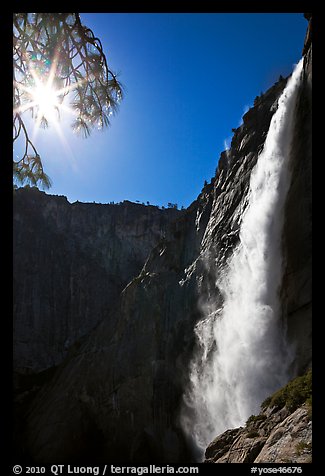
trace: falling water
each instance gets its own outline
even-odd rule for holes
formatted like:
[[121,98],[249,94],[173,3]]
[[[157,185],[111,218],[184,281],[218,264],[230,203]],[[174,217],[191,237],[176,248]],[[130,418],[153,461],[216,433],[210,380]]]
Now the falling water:
[[263,149],[251,174],[247,208],[243,214],[239,236],[240,240],[225,270],[219,272],[216,284],[223,298],[223,307],[205,315],[195,328],[199,351],[192,361],[190,372],[190,387],[184,397],[184,407],[182,413],[182,424],[197,453],[198,458],[202,458],[207,445],[221,432],[244,424],[250,415],[259,412],[261,402],[289,380],[289,368],[293,358],[293,350],[285,341],[285,331],[281,318],[279,291],[282,279],[282,251],[281,241],[284,216],[284,204],[290,181],[288,164],[293,130],[295,104],[301,78],[302,59],[296,67],[279,99],[277,111],[273,115]]

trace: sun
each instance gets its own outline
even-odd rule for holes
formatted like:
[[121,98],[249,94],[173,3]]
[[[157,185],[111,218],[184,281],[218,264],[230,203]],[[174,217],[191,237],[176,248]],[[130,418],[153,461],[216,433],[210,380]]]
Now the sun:
[[60,111],[63,109],[70,109],[63,106],[63,99],[68,91],[64,88],[58,89],[55,86],[53,73],[46,77],[37,75],[35,72],[32,72],[32,77],[31,84],[27,86],[20,84],[16,84],[22,93],[23,100],[20,107],[13,111],[21,114],[28,110],[31,111],[36,120],[36,129],[45,121],[54,125],[58,124],[60,117]]
[[[17,126],[15,132],[18,136],[22,127],[25,132],[26,141],[25,156],[27,155],[27,150],[30,145],[36,154],[37,154],[33,144],[39,133],[41,128],[48,128],[52,129],[47,135],[49,139],[53,138],[53,126],[55,135],[60,141],[71,157],[73,157],[73,153],[70,148],[69,144],[65,137],[64,133],[67,123],[67,116],[72,116],[78,119],[78,114],[69,103],[72,97],[73,91],[83,83],[83,79],[71,81],[69,77],[62,78],[58,69],[58,61],[56,57],[51,61],[39,61],[32,57],[27,69],[17,74],[13,82],[14,86],[14,100],[16,107],[13,108],[14,122],[18,116]],[[31,140],[30,139],[24,123],[20,118],[21,115],[30,112],[33,122]]]
[[19,104],[13,113],[19,115],[24,113],[30,111],[35,121],[33,131],[33,139],[38,134],[40,127],[53,126],[61,139],[63,135],[61,124],[61,113],[66,113],[76,117],[77,115],[73,108],[69,106],[68,99],[72,97],[70,95],[82,82],[82,80],[71,82],[66,79],[61,79],[58,73],[58,62],[56,57],[52,62],[44,61],[45,67],[39,67],[40,60],[37,65],[29,64],[28,72],[21,76],[18,80],[14,80],[14,85],[18,92]]
[[37,109],[37,114],[40,119],[45,118],[46,121],[56,122],[58,121],[59,111],[61,103],[59,97],[60,91],[55,90],[50,82],[44,83],[38,80],[34,87],[30,91],[31,98],[33,106]]
[[78,87],[78,83],[62,86],[57,77],[57,62],[54,61],[49,70],[41,71],[31,67],[29,68],[28,81],[23,82],[23,80],[17,81],[13,81],[20,93],[20,106],[14,111],[20,114],[26,111],[31,111],[33,116],[36,120],[36,130],[45,122],[57,126],[60,121],[60,114],[61,110],[72,112],[71,108],[63,104],[66,96],[74,89]]

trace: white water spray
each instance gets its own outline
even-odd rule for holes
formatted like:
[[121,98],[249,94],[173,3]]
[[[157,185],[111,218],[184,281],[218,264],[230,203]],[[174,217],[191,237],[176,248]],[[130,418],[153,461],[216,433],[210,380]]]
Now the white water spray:
[[182,414],[182,424],[197,451],[198,457],[202,458],[207,445],[220,433],[227,429],[243,425],[250,415],[259,412],[261,402],[290,379],[289,368],[293,358],[293,351],[286,342],[285,331],[281,318],[279,293],[283,272],[282,245],[281,241],[284,217],[284,205],[290,182],[290,175],[288,166],[294,122],[294,113],[297,95],[301,79],[302,59],[296,67],[279,99],[277,111],[273,115],[263,149],[251,174],[248,204],[242,218],[238,245],[228,263],[227,269],[220,273],[216,282],[224,301],[223,307],[205,316],[196,326],[195,330],[200,352],[192,361],[190,372],[191,385],[184,398],[184,408]]

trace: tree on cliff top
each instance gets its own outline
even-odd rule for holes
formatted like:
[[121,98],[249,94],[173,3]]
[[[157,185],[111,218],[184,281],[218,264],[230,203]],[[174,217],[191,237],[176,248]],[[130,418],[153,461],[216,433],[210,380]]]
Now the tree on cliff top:
[[38,127],[45,127],[60,118],[60,111],[68,109],[64,101],[69,95],[69,109],[74,112],[72,126],[73,130],[87,137],[94,127],[101,129],[110,124],[110,116],[117,111],[118,104],[122,98],[122,88],[115,75],[110,69],[100,41],[91,30],[82,24],[78,13],[15,13],[13,20],[13,142],[21,137],[24,145],[22,155],[13,160],[13,177],[20,184],[28,183],[32,185],[40,184],[44,187],[50,187],[50,179],[44,172],[41,158],[32,140],[22,116],[26,111],[30,112]]

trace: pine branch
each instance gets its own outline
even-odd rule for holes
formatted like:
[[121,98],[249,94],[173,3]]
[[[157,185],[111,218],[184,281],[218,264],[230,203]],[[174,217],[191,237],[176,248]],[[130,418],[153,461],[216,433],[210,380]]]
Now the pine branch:
[[[123,97],[122,87],[109,67],[100,39],[96,37],[92,30],[82,25],[79,13],[15,13],[14,18],[14,39],[13,43],[14,91],[13,142],[23,133],[25,144],[25,149],[20,159],[14,163],[14,173],[17,179],[33,183],[40,181],[47,186],[50,182],[44,172],[40,156],[28,134],[26,126],[21,116],[25,110],[30,110],[33,118],[37,118],[39,110],[37,104],[27,101],[37,67],[41,72],[41,79],[45,82],[51,71],[55,71],[55,78],[54,83],[60,92],[59,97],[61,102],[74,90],[75,99],[72,103],[76,113],[76,119],[72,124],[73,129],[83,133],[84,137],[89,136],[93,127],[103,128],[110,125],[109,116],[117,111],[118,104]],[[49,126],[47,117],[42,117],[39,123],[43,126]],[[59,115],[59,107],[55,108]],[[28,153],[32,149],[32,156]]]

